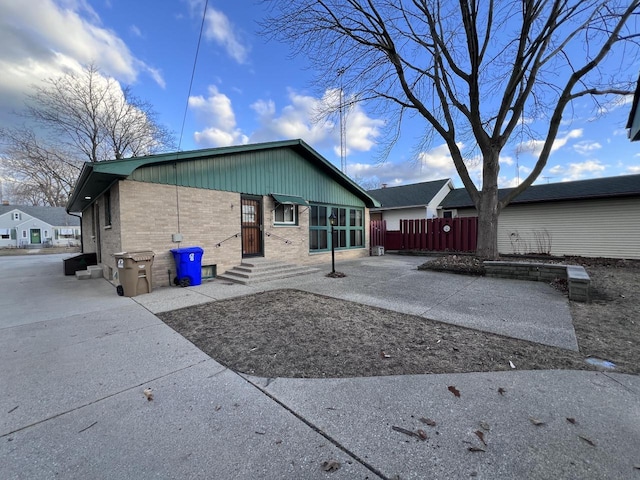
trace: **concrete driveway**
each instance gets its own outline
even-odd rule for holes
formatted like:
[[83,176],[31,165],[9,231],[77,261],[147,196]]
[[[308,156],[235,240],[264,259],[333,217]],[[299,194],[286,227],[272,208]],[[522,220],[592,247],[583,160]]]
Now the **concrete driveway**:
[[[548,344],[558,335],[566,348],[572,348],[566,299],[550,288],[532,289],[531,283],[467,278],[412,270],[419,260],[387,256],[340,264],[348,279],[327,279],[322,273],[248,288],[216,281],[189,288],[165,288],[131,299],[118,296],[106,280],[81,281],[63,275],[62,255],[0,257],[0,479],[91,478],[343,478],[347,479],[400,478],[640,478],[640,378],[612,373],[555,371],[482,373],[317,380],[252,378],[227,370],[157,319],[153,312],[275,288],[294,287],[493,331],[505,328],[516,336],[535,337]],[[392,428],[423,429],[429,438],[424,441]],[[338,461],[340,469],[324,472],[323,462]],[[154,399],[148,402],[142,390],[152,388]],[[419,418],[433,419],[436,426],[425,425]],[[461,397],[453,396],[448,386],[456,386]],[[534,313],[525,319],[520,316],[529,307]],[[540,316],[541,325],[527,325]]]

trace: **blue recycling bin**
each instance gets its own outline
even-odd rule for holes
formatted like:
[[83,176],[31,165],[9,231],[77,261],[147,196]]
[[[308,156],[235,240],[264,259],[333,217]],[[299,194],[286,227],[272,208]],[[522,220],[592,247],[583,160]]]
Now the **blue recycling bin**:
[[176,266],[176,276],[174,279],[174,283],[183,287],[199,285],[202,283],[201,260],[202,260],[203,250],[201,247],[187,247],[183,248],[171,249]]

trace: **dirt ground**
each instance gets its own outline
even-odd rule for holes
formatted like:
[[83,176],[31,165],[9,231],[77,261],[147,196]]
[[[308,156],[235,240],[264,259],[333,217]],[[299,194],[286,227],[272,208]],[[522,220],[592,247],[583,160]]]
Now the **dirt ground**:
[[[263,377],[288,377],[311,378],[471,372],[511,370],[510,362],[519,370],[548,369],[598,369],[586,363],[584,358],[595,357],[616,363],[615,372],[639,374],[640,368],[640,262],[582,261],[592,280],[593,303],[569,302],[579,346],[579,352],[552,347],[332,298],[295,290],[280,290],[220,301],[159,314],[161,319],[217,361],[236,371]],[[473,259],[460,260],[444,257],[432,265],[449,265],[444,270],[471,273],[462,263],[473,263]],[[562,282],[557,282],[556,287],[562,288]]]

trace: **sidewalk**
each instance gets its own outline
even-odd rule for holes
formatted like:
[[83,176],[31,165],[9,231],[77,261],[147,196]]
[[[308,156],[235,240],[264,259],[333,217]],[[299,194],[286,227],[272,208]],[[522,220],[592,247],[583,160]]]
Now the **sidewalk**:
[[[640,410],[640,379],[635,376],[589,372],[546,371],[314,380],[252,378],[227,370],[154,317],[153,312],[251,293],[259,289],[213,282],[190,288],[165,288],[131,299],[117,296],[113,287],[105,280],[81,281],[62,275],[62,255],[30,257],[0,257],[0,363],[0,456],[0,478],[261,478],[405,478],[640,478]],[[476,327],[517,329],[518,313],[539,301],[531,319],[545,323],[532,325],[522,334],[549,342],[560,336],[570,349],[572,329],[566,326],[567,301],[551,289],[532,290],[529,282],[493,283],[477,279],[412,271],[410,261],[387,256],[338,265],[349,280],[340,284],[319,274],[260,285],[260,289],[297,288]],[[426,442],[393,430],[392,426],[427,432]],[[320,466],[331,459],[342,465],[337,471],[325,472]],[[486,305],[473,304],[474,296],[488,297]],[[152,387],[154,400],[147,401],[142,390]],[[434,428],[421,422],[421,416],[436,421]],[[458,399],[447,388],[454,385],[461,394]],[[484,431],[485,446],[473,432]],[[469,451],[469,447],[482,447],[483,451]],[[530,417],[545,423],[536,426]]]

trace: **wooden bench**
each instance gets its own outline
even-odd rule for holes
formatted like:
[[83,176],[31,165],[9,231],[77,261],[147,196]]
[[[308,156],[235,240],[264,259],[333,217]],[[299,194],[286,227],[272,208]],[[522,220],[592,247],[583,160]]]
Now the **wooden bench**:
[[575,265],[553,264],[529,262],[483,261],[487,277],[507,278],[525,280],[550,282],[559,278],[567,280],[570,300],[581,302],[590,302],[590,277],[582,266]]

